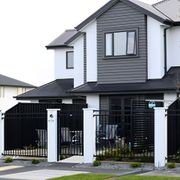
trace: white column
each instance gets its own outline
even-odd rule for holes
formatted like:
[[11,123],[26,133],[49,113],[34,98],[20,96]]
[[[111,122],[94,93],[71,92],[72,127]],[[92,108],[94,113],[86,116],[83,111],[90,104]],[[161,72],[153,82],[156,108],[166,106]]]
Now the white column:
[[166,108],[162,107],[160,108],[154,108],[155,112],[155,146],[154,152],[155,154],[154,159],[155,167],[158,168],[165,167],[165,165],[167,162],[167,115]]
[[57,152],[57,112],[61,110],[59,109],[47,109],[47,126],[48,124],[47,128],[48,142],[48,162],[57,162],[57,155],[58,157]]
[[84,163],[93,163],[94,159],[95,159],[94,157],[96,149],[95,133],[96,129],[95,124],[96,124],[95,122],[95,118],[93,116],[94,109],[92,108],[85,108],[87,109],[83,109],[84,113],[83,117],[84,119],[84,132],[83,130],[84,134]]
[[0,157],[1,159],[3,152],[4,154],[4,118],[1,111],[0,112]]

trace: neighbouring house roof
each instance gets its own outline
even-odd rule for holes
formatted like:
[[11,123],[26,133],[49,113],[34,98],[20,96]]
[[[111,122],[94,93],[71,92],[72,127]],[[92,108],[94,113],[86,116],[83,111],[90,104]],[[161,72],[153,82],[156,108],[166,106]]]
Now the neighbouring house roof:
[[15,98],[18,100],[24,100],[35,99],[52,98],[57,98],[70,97],[70,94],[66,91],[73,88],[74,80],[72,79],[58,79],[56,80],[44,85],[32,90],[20,95],[16,96]]
[[71,30],[67,30],[58,37],[48,45],[47,46],[46,45],[47,49],[52,49],[62,47],[70,47],[66,44],[66,40],[67,41],[71,38],[76,34],[79,33],[74,29],[69,29]]
[[17,80],[13,78],[7,77],[9,76],[5,76],[1,74],[0,75],[0,86],[7,86],[20,87],[31,88],[35,88],[35,86],[21,81]]
[[115,93],[124,94],[129,93],[148,92],[153,92],[153,91],[157,92],[162,92],[166,91],[177,90],[178,86],[180,89],[180,81],[178,83],[178,79],[180,80],[180,67],[172,67],[165,76],[161,79],[156,79],[148,80],[144,83],[130,83],[110,84],[99,84],[96,82],[89,82],[82,85],[78,87],[71,90],[71,93],[102,93],[100,94],[107,93]]
[[173,21],[175,22],[179,22],[180,20],[180,1],[178,0],[165,0],[161,1],[153,5],[153,7],[157,9],[168,17]]
[[81,29],[89,23],[95,19],[97,19],[99,17],[109,9],[113,6],[120,1],[129,5],[130,6],[135,8],[141,12],[149,16],[150,16],[159,21],[166,24],[171,24],[172,22],[170,18],[165,15],[165,14],[161,12],[153,6],[142,2],[137,0],[111,0],[103,6],[98,10],[86,19],[77,26],[76,25],[75,29],[79,30]]

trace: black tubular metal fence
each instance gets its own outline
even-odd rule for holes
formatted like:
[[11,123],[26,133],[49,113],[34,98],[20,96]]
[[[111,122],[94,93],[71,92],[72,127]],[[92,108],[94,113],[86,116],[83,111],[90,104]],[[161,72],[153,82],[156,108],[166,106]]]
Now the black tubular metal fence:
[[4,137],[5,144],[5,148],[4,155],[19,156],[42,157],[47,157],[47,109],[51,109],[55,108],[57,109],[61,109],[61,112],[68,111],[70,108],[72,111],[76,111],[79,107],[79,105],[67,104],[52,104],[26,103],[19,103],[5,113],[5,139]]
[[168,161],[180,162],[180,109],[172,110],[174,109],[170,109],[167,111],[168,119]]
[[83,155],[83,108],[85,108],[88,106],[86,105],[79,105],[79,104],[75,106],[76,108],[77,109],[70,108],[72,109],[61,110],[63,111],[58,112],[58,126],[57,124],[58,130],[57,128],[58,134],[58,145],[57,149],[58,153],[58,160],[64,158],[62,157],[66,157],[74,155]]
[[153,162],[154,154],[154,111],[150,109],[148,110],[137,109],[133,111],[126,110],[122,112],[120,111],[94,111],[94,115],[96,122],[96,157],[101,160],[110,159],[122,161],[140,161]]

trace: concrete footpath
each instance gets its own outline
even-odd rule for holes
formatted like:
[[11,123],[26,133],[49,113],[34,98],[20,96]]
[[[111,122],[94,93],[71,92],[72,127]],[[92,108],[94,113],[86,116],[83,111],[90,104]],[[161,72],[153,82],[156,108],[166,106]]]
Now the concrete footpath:
[[41,162],[40,164],[34,165],[31,164],[31,161],[26,161],[16,160],[13,162],[9,164],[4,164],[0,159],[0,179],[7,180],[19,179],[20,180],[43,180],[55,177],[60,177],[70,175],[86,173],[96,173],[113,174],[119,176],[130,175],[134,174],[149,176],[155,175],[174,176],[180,176],[180,167],[170,170],[167,169],[163,170],[154,170],[153,165],[151,164],[145,164],[140,168],[135,169],[131,168],[130,168],[128,163],[104,162],[101,166],[97,167],[92,167],[92,165],[88,164],[66,163],[63,162],[59,163],[53,163]]

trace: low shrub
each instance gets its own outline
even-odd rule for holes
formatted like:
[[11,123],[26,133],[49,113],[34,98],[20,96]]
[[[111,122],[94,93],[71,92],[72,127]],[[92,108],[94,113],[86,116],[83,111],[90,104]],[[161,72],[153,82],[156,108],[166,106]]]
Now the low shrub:
[[166,167],[170,169],[176,168],[176,164],[174,163],[168,163],[167,162]]
[[39,164],[40,162],[40,160],[36,159],[32,159],[32,164]]
[[142,163],[138,162],[134,162],[130,164],[130,167],[133,168],[138,168],[142,166]]
[[100,166],[101,165],[101,161],[97,160],[96,159],[93,163],[93,166]]
[[9,163],[13,162],[13,159],[11,157],[7,157],[4,159],[4,163]]

